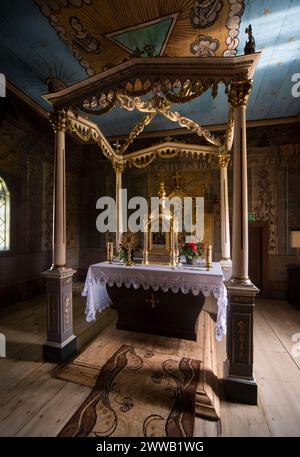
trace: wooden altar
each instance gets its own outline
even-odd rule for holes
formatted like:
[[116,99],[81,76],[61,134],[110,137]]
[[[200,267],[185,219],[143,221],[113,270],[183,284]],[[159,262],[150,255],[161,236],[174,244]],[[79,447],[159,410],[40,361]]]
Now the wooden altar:
[[111,305],[118,313],[117,328],[131,331],[148,333],[191,340],[196,340],[197,334],[198,317],[204,305],[205,297],[211,295],[216,298],[218,306],[218,317],[216,325],[216,337],[219,341],[226,332],[226,318],[227,302],[226,289],[223,282],[224,278],[223,272],[219,263],[213,263],[211,270],[207,271],[205,266],[191,266],[174,267],[163,265],[135,265],[129,268],[119,263],[102,262],[89,267],[84,293],[87,298],[87,304],[86,315],[92,320],[96,318],[96,312],[107,307],[110,299]]
[[205,298],[202,293],[196,297],[191,293],[183,294],[181,291],[175,294],[171,291],[163,292],[160,289],[155,291],[150,287],[148,291],[141,289],[136,290],[131,286],[129,289],[124,286],[120,287],[107,285],[106,288],[113,304],[113,308],[117,310],[118,316],[116,327],[123,330],[146,333],[197,341],[198,318],[204,304]]

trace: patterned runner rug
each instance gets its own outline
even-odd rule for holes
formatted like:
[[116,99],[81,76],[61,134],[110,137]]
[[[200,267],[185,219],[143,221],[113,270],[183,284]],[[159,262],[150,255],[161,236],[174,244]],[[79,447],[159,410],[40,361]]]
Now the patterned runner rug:
[[201,312],[199,319],[199,329],[197,342],[116,330],[114,322],[77,357],[57,373],[58,378],[94,387],[92,391],[61,432],[59,436],[129,436],[176,437],[193,436],[194,419],[195,415],[214,420],[219,420],[218,380],[216,373],[216,356],[214,342],[214,323],[207,312]]
[[166,436],[173,437],[192,436],[195,410],[195,398],[199,372],[200,362],[191,359],[165,355],[123,345],[102,368],[92,392],[76,412],[60,434],[60,436],[147,436]]

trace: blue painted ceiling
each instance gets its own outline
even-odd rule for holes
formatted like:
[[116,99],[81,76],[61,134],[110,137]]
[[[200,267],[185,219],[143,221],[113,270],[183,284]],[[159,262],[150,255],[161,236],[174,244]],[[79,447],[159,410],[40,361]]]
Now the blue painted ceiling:
[[[130,57],[130,53],[104,36],[116,33],[125,40],[133,51],[135,36],[138,49],[148,44],[156,45],[161,49],[164,35],[166,39],[163,55],[171,56],[202,55],[228,55],[226,24],[230,15],[230,3],[244,4],[237,19],[238,38],[233,53],[242,54],[246,38],[245,29],[251,22],[257,50],[263,51],[256,73],[248,111],[248,119],[255,120],[297,115],[300,111],[300,99],[292,96],[292,75],[300,72],[300,0],[263,0],[209,1],[213,14],[203,11],[206,22],[199,23],[197,12],[202,2],[188,0],[140,0],[138,9],[129,9],[137,3],[132,0],[57,0],[11,0],[1,1],[0,20],[0,71],[15,85],[46,110],[51,109],[41,96],[48,91],[45,82],[48,77],[56,77],[70,84],[97,73]],[[224,123],[227,117],[227,98],[221,85],[216,99],[212,99],[209,91],[199,98],[185,105],[174,105],[172,109],[205,125]],[[144,115],[137,112],[126,112],[117,108],[96,119],[106,135],[127,134]],[[158,115],[146,130],[163,130],[178,126]],[[155,34],[144,28],[144,37],[136,31],[126,36],[126,30],[152,21],[158,21],[152,30],[156,30]],[[174,28],[165,27],[168,15],[176,16]],[[163,23],[159,29],[159,20]],[[147,38],[153,42],[147,43]],[[103,8],[99,7],[101,1]]]

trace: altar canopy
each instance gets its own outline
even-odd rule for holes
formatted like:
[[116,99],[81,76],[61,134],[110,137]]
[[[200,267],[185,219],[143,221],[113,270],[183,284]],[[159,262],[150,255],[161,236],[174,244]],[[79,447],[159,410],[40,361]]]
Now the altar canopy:
[[[177,303],[177,311],[182,311],[181,301],[187,301],[179,295],[185,293],[199,313],[202,307],[198,305],[206,294],[213,293],[218,299],[217,337],[221,338],[225,332],[226,300],[226,289],[229,303],[228,314],[227,359],[224,365],[225,392],[227,398],[252,404],[257,404],[257,385],[253,373],[253,312],[256,295],[259,291],[251,281],[248,272],[248,204],[246,110],[260,53],[255,53],[255,43],[250,26],[244,55],[225,57],[134,57],[87,79],[43,96],[54,107],[50,119],[55,132],[54,209],[54,230],[53,267],[45,273],[48,282],[49,306],[48,315],[66,316],[59,323],[54,319],[50,320],[45,354],[51,357],[55,345],[57,356],[64,359],[76,350],[76,338],[73,334],[71,282],[74,271],[66,266],[66,244],[65,133],[73,135],[83,142],[96,144],[110,162],[115,173],[115,215],[116,221],[115,244],[119,246],[123,229],[123,212],[121,195],[123,171],[131,167],[146,168],[156,159],[188,158],[201,161],[204,168],[217,159],[220,169],[220,217],[222,262],[224,269],[232,266],[231,278],[224,287],[220,266],[215,266],[212,273],[197,273],[179,269],[175,272],[170,268],[162,266],[136,266],[129,270],[125,267],[96,265],[90,267],[85,290],[88,300],[88,317],[93,319],[97,307],[102,307],[100,297],[105,297],[104,287],[118,299],[118,315],[122,314],[122,326],[128,316],[120,298],[130,306],[135,303],[137,314],[141,311],[136,295],[144,302],[146,298],[143,287],[158,287],[157,295],[169,312],[165,317],[164,323],[168,324],[168,318],[174,309],[170,307],[169,293]],[[206,127],[174,110],[210,91],[213,98],[217,96],[220,85],[224,87],[228,102],[228,120],[225,134],[215,135]],[[201,138],[206,144],[186,144],[168,139],[145,149],[132,150],[132,144],[157,115],[164,117]],[[112,143],[106,138],[98,123],[93,121],[114,108],[145,113],[142,118],[132,129],[124,141]],[[230,234],[229,194],[227,168],[231,161],[233,172],[233,191],[232,238]],[[171,291],[161,292],[162,288],[178,287],[177,294]],[[148,321],[140,316],[140,332]],[[192,340],[197,333],[188,329],[188,335]],[[147,267],[147,285],[143,279]],[[199,294],[199,303],[196,299],[194,292]],[[93,117],[86,120],[86,114]],[[103,306],[109,305],[104,299]],[[214,276],[215,267],[219,269]]]
[[108,307],[111,302],[106,289],[106,285],[119,287],[124,286],[128,288],[132,286],[135,290],[141,287],[145,290],[151,289],[156,291],[160,288],[164,293],[170,290],[175,294],[181,291],[183,294],[192,293],[195,297],[201,293],[206,297],[213,295],[217,300],[218,310],[216,328],[216,340],[221,341],[226,332],[227,295],[222,268],[219,263],[214,262],[212,268],[209,272],[203,267],[188,268],[184,266],[174,268],[169,266],[157,265],[136,265],[129,268],[123,265],[104,262],[89,267],[84,289],[82,295],[87,297],[86,312],[86,318],[88,322],[95,320],[97,311],[102,311]]

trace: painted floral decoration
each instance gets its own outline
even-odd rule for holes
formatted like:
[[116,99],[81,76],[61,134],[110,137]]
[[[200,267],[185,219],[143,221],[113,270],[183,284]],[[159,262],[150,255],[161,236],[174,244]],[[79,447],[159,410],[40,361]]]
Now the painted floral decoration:
[[192,54],[199,57],[212,57],[216,55],[216,52],[220,45],[220,44],[219,40],[215,39],[214,39],[209,36],[199,35],[191,45],[190,48]]

